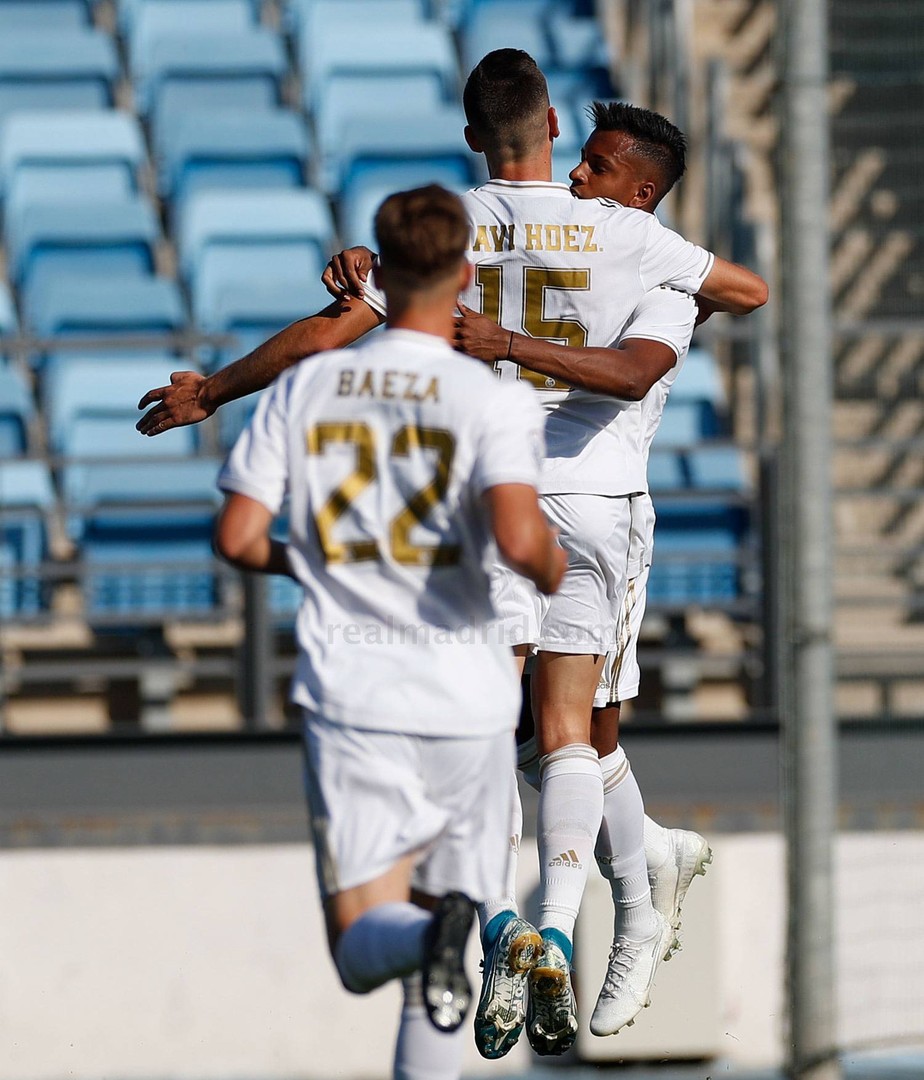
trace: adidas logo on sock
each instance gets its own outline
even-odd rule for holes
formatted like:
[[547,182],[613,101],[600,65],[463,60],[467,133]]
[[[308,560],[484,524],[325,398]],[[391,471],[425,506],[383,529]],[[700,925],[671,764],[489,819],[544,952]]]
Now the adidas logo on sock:
[[580,870],[584,868],[573,848],[568,851],[562,853],[550,860],[548,867],[568,867]]

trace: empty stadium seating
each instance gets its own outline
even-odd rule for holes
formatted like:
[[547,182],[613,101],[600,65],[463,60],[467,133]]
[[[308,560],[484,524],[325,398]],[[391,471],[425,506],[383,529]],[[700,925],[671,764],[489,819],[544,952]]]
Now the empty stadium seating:
[[16,111],[31,109],[54,109],[105,108],[113,103],[113,84],[119,73],[119,64],[115,45],[111,37],[100,31],[82,27],[55,27],[50,29],[47,24],[40,27],[11,28],[0,34],[0,119]]
[[29,427],[35,412],[34,405],[30,389],[18,371],[0,362],[0,459],[22,455],[27,451],[29,443]]
[[14,461],[4,460],[0,455],[0,618],[26,618],[37,615],[47,607],[48,587],[40,571],[48,550],[48,517],[56,501],[49,469],[45,463],[33,460]]

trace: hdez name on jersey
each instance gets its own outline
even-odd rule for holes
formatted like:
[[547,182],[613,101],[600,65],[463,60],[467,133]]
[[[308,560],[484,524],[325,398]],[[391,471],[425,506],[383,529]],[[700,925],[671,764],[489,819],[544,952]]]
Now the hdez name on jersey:
[[599,252],[603,250],[595,242],[594,237],[596,226],[592,224],[546,224],[524,223],[522,241],[518,244],[519,235],[515,223],[500,225],[474,224],[475,236],[471,249],[475,252],[515,250],[519,247],[527,251]]

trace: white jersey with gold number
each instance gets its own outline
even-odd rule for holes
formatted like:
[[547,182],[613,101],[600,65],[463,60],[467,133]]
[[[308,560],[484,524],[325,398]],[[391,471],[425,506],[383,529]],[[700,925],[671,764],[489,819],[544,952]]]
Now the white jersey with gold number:
[[[666,284],[688,293],[697,292],[711,269],[714,256],[661,225],[656,216],[606,200],[578,200],[564,183],[493,180],[461,196],[472,225],[472,238],[469,257],[476,267],[473,282],[460,296],[466,305],[491,317],[503,327],[541,339],[577,346],[606,347],[620,340],[637,305],[650,289]],[[548,412],[546,427],[547,455],[541,479],[541,492],[622,495],[646,489],[644,464],[635,450],[639,417],[638,404],[577,389],[507,361],[495,365],[502,380],[519,380],[537,389]],[[383,311],[381,295],[367,288],[366,299],[376,310]]]
[[520,692],[509,649],[500,638],[490,599],[488,569],[497,556],[480,494],[502,482],[536,485],[543,449],[541,408],[529,393],[515,385],[501,387],[487,368],[454,352],[444,340],[412,331],[390,330],[356,349],[323,354],[286,372],[262,399],[253,420],[232,451],[219,482],[223,490],[244,493],[277,514],[288,491],[290,499],[290,565],[306,592],[297,619],[299,654],[292,699],[333,722],[363,728],[426,735],[483,736],[515,726]]

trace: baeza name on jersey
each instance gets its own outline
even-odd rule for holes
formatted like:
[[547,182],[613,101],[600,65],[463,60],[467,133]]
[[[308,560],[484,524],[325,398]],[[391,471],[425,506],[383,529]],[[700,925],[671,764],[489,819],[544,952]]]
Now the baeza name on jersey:
[[[599,252],[603,250],[594,242],[595,224],[542,224],[526,223],[522,225],[523,233],[520,245],[526,251],[536,250],[577,252]],[[516,250],[520,236],[514,223],[502,225],[486,225],[476,224],[472,251],[491,251],[495,252]]]
[[414,372],[390,370],[381,371],[369,369],[359,373],[354,369],[348,368],[341,371],[337,392],[338,396],[366,397],[387,400],[401,400],[421,403],[427,401],[440,402],[439,379],[432,376],[425,384],[421,376]]

